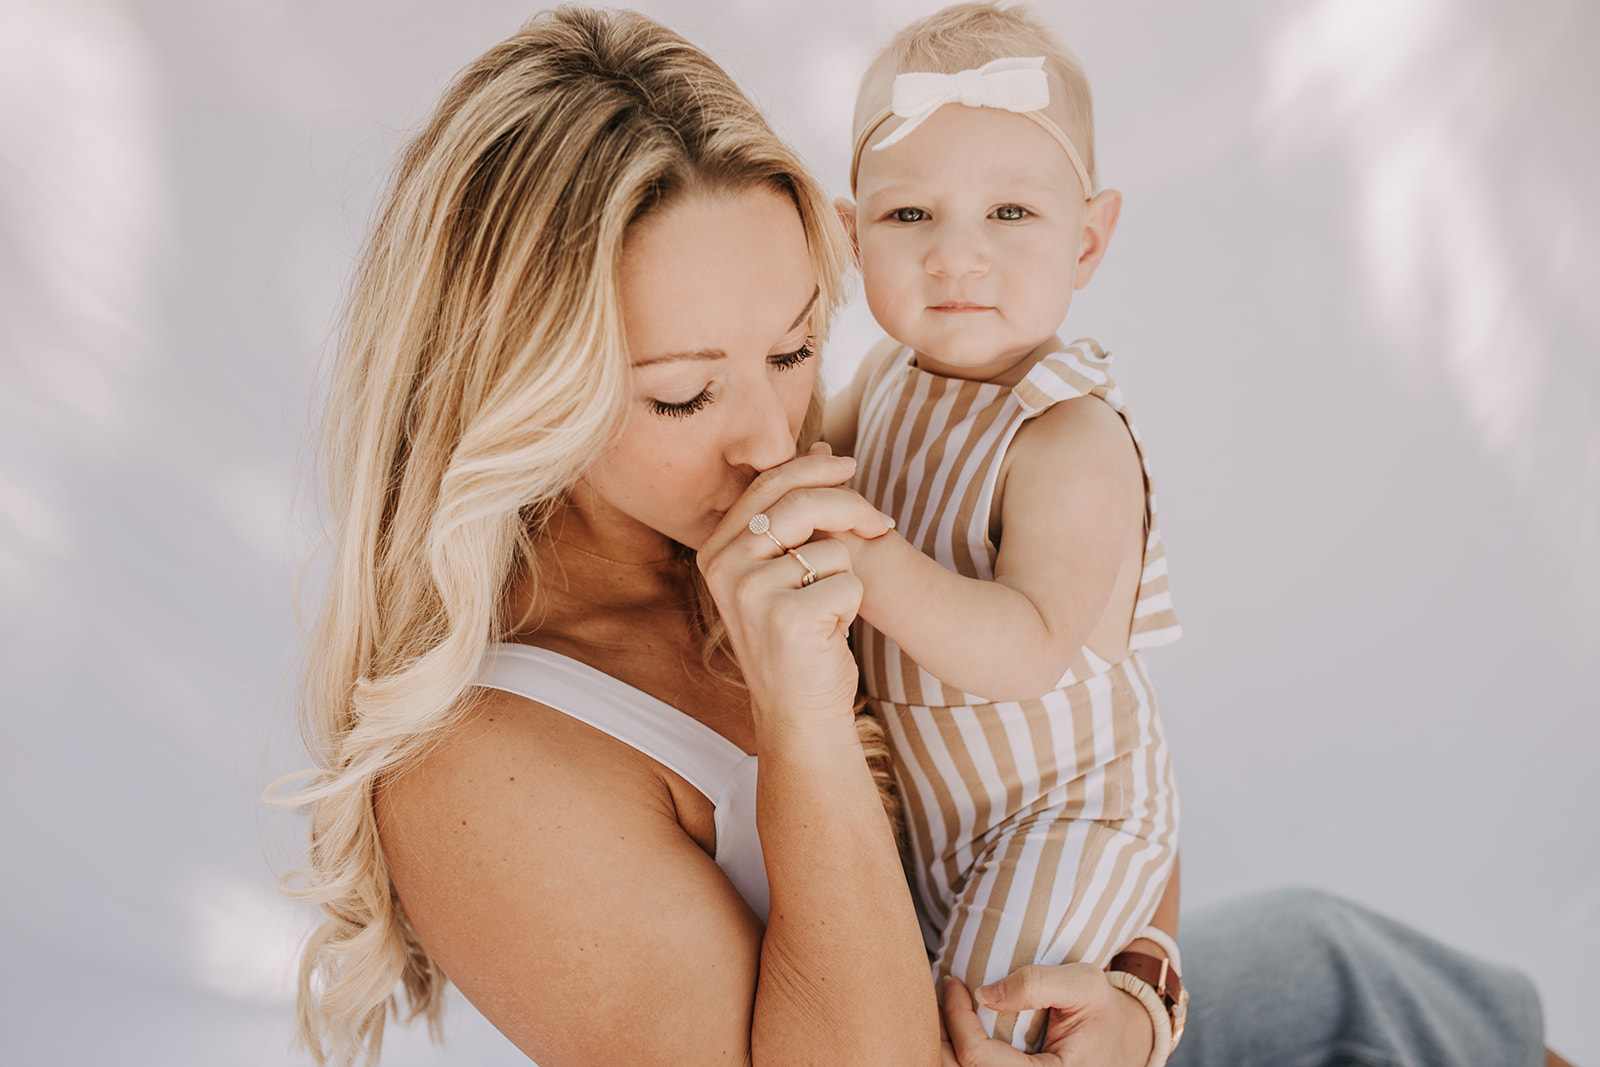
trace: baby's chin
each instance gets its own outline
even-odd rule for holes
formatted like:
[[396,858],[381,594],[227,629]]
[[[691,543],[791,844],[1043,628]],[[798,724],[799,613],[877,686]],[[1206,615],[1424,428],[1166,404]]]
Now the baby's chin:
[[1027,345],[971,344],[942,344],[916,348],[918,365],[923,369],[948,377],[976,380],[987,380],[1003,376],[1036,349],[1042,341]]

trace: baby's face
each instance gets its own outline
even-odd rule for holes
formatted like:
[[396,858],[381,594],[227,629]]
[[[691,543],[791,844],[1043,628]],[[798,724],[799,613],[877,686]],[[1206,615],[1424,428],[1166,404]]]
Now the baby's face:
[[1062,148],[1043,128],[1021,114],[954,104],[944,106],[905,139],[879,152],[871,148],[891,131],[875,134],[863,153],[858,175],[856,221],[865,293],[876,320],[890,336],[916,350],[919,366],[936,374],[969,379],[1000,378],[1059,328],[1078,285],[1078,265],[1085,215],[1085,195]]

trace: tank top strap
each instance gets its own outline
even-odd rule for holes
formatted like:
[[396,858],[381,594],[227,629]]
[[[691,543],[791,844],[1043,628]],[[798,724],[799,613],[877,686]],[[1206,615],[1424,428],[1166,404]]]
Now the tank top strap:
[[750,756],[732,742],[680,710],[589,665],[556,652],[522,644],[509,643],[491,646],[475,684],[520,695],[548,706],[616,738],[673,770],[716,804],[721,802],[730,779]]
[[1097,393],[1108,400],[1115,410],[1121,411],[1120,395],[1109,377],[1109,355],[1092,339],[1080,339],[1069,345],[1055,344],[1056,350],[1039,360],[1013,389],[1013,396],[1030,417],[1061,401]]

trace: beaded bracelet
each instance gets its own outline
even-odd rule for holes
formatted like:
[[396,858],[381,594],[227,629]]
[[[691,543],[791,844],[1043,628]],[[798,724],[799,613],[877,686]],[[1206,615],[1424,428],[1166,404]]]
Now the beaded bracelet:
[[1111,985],[1136,997],[1150,1016],[1154,1032],[1154,1040],[1151,1054],[1144,1067],[1163,1067],[1171,1053],[1173,1047],[1171,1019],[1166,1006],[1154,988],[1140,978],[1122,971],[1106,971],[1107,978]]

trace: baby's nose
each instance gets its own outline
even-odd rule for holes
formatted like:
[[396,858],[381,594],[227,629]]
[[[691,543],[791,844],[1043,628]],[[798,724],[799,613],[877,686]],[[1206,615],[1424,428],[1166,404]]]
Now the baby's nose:
[[972,274],[986,272],[989,259],[988,249],[982,234],[969,227],[950,226],[941,231],[927,259],[927,269],[933,274]]

